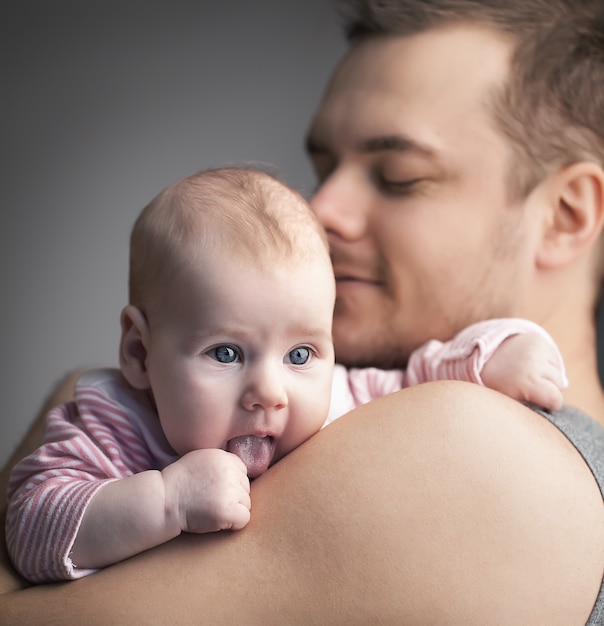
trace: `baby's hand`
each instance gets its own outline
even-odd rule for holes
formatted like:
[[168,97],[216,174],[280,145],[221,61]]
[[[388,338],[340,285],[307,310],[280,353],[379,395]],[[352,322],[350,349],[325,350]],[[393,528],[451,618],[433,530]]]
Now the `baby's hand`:
[[535,333],[528,333],[514,335],[506,339],[497,349],[482,369],[481,376],[484,385],[501,392],[515,399],[529,402],[553,411],[561,408],[563,401],[562,389],[566,386],[565,376],[554,348],[546,339]]
[[181,531],[201,533],[230,529],[237,530],[243,528],[249,521],[251,508],[250,485],[245,464],[235,455],[220,449],[204,449],[190,452],[163,470],[167,508],[180,518]]

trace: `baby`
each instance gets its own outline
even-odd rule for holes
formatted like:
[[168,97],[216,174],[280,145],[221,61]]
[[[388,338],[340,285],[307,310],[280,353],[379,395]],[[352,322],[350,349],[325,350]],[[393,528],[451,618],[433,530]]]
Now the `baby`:
[[9,487],[7,541],[11,558],[22,575],[35,582],[78,578],[188,532],[197,533],[243,528],[250,519],[250,482],[334,419],[360,403],[415,383],[452,377],[486,385],[519,399],[555,409],[561,405],[565,376],[561,357],[551,338],[538,326],[523,320],[493,320],[469,326],[449,343],[431,341],[413,354],[406,371],[350,370],[335,365],[331,331],[335,285],[325,234],[303,197],[264,172],[241,168],[221,168],[192,175],[166,188],[141,212],[131,234],[129,303],[121,313],[120,368],[86,372],[76,386],[74,400],[49,412],[44,445],[14,468]]

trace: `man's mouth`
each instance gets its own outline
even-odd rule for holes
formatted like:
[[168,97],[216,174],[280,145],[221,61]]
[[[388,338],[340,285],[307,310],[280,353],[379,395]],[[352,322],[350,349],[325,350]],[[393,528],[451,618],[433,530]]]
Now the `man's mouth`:
[[276,444],[275,439],[271,436],[243,435],[231,439],[227,442],[226,449],[229,452],[234,454],[240,458],[246,466],[249,479],[252,479],[264,473],[269,467],[274,455]]
[[338,284],[347,283],[355,283],[373,285],[379,285],[381,282],[374,272],[358,267],[349,266],[346,264],[336,262],[333,264],[335,279]]
[[380,281],[379,281],[372,277],[359,275],[354,275],[347,273],[336,273],[335,276],[337,286],[352,285],[363,285],[376,286],[380,285]]

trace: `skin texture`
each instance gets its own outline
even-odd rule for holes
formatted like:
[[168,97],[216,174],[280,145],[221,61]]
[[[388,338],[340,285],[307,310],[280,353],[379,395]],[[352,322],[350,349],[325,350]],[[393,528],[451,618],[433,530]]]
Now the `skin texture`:
[[[446,382],[421,385],[365,405],[322,431],[273,467],[252,485],[253,518],[245,529],[235,534],[185,536],[79,582],[4,595],[0,609],[7,623],[86,621],[117,624],[132,615],[151,623],[354,623],[550,625],[585,624],[598,591],[604,568],[604,514],[601,495],[592,476],[574,448],[552,425],[515,401],[475,385]],[[386,349],[386,362],[394,362],[393,345],[408,353],[431,336],[444,338],[476,318],[506,314],[525,316],[545,326],[563,351],[570,384],[564,400],[602,420],[604,403],[595,365],[593,250],[602,226],[603,172],[593,164],[580,164],[551,173],[520,205],[508,206],[505,186],[508,150],[483,109],[490,81],[505,75],[509,46],[491,33],[463,27],[402,39],[369,42],[353,50],[336,74],[309,132],[311,153],[322,182],[313,205],[328,232],[338,281],[335,329],[337,355],[348,362],[367,362]],[[438,148],[438,166],[406,150],[374,149],[371,138],[413,133]],[[417,186],[404,183],[405,195],[393,195],[389,179],[422,180]]]

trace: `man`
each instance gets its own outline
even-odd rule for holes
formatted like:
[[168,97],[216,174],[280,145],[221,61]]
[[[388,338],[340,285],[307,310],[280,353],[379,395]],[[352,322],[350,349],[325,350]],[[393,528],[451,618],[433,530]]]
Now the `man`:
[[[604,400],[596,372],[594,312],[599,290],[599,240],[604,218],[603,128],[598,100],[590,91],[604,83],[602,12],[594,1],[489,0],[442,0],[400,2],[359,2],[360,22],[351,26],[352,46],[332,79],[309,131],[308,146],[321,183],[313,204],[328,233],[339,287],[333,327],[338,359],[349,364],[401,365],[411,350],[430,337],[445,339],[473,320],[506,315],[524,316],[541,324],[555,337],[565,358],[570,384],[564,401],[582,411],[547,417],[483,388],[456,382],[422,385],[364,406],[321,432],[254,483],[252,521],[241,533],[198,537],[187,536],[79,582],[58,588],[41,587],[4,596],[2,612],[15,622],[45,620],[115,622],[127,619],[216,623],[327,623],[568,624],[603,623],[600,589],[604,567],[604,507],[596,479],[604,459]],[[381,33],[380,23],[394,29],[396,34]]]

